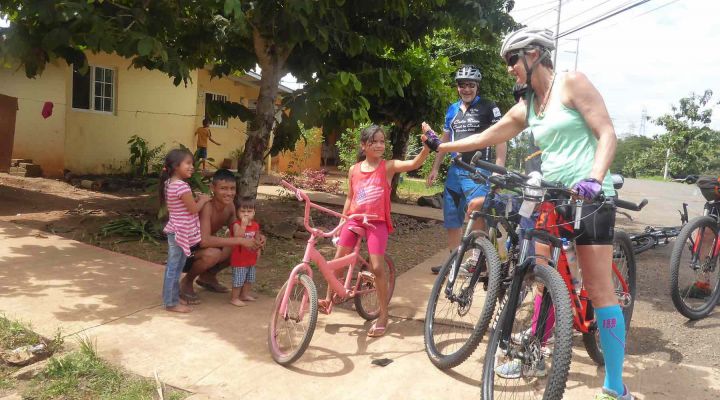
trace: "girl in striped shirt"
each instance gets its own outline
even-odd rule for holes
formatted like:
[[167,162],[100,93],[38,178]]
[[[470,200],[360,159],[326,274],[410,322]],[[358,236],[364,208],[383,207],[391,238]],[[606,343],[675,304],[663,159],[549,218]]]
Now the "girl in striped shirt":
[[162,293],[164,305],[167,311],[186,313],[192,311],[186,301],[180,299],[179,280],[186,260],[192,253],[192,248],[200,243],[200,227],[198,213],[210,199],[209,195],[199,194],[195,200],[190,187],[184,180],[190,178],[194,172],[193,157],[187,149],[174,149],[167,154],[160,178],[159,195],[161,205],[167,205],[169,220],[164,229],[168,242],[168,255]]

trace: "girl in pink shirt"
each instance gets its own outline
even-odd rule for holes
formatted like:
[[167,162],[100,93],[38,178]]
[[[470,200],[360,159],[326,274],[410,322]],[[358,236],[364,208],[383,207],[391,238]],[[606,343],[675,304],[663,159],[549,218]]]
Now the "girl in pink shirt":
[[[369,337],[378,337],[384,335],[388,320],[387,278],[384,266],[384,256],[387,246],[388,235],[393,231],[390,213],[391,207],[390,197],[391,189],[390,182],[395,174],[419,169],[430,152],[426,145],[413,160],[383,160],[385,148],[385,133],[380,125],[372,125],[362,131],[360,141],[361,148],[357,164],[351,167],[348,176],[348,195],[343,210],[343,214],[371,214],[377,217],[369,221],[376,229],[366,229],[366,238],[371,266],[374,272],[380,311],[379,318],[374,322],[368,333]],[[358,237],[348,229],[354,225],[361,225],[362,221],[350,220],[341,229],[336,256],[338,258],[351,253]],[[333,294],[328,290],[327,298],[319,301],[320,309],[326,311]]]
[[160,177],[159,194],[161,205],[167,205],[169,220],[164,229],[168,240],[168,255],[162,291],[164,307],[169,311],[186,313],[192,311],[186,301],[180,299],[179,280],[186,260],[191,254],[191,247],[200,243],[200,228],[198,214],[204,204],[210,200],[209,196],[201,194],[195,199],[190,187],[184,180],[191,177],[194,170],[192,153],[184,149],[174,149],[167,154]]

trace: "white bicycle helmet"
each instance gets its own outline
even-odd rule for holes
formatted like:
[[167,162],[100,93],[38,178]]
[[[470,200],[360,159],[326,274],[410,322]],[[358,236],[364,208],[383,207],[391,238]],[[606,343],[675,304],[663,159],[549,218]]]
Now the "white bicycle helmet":
[[505,58],[506,54],[513,51],[535,46],[541,47],[549,51],[555,50],[555,39],[554,34],[552,31],[542,28],[525,27],[511,33],[506,36],[501,47],[500,53],[501,57]]
[[455,82],[459,81],[464,80],[474,81],[478,83],[482,80],[482,76],[479,68],[473,65],[462,65],[457,71],[455,75]]

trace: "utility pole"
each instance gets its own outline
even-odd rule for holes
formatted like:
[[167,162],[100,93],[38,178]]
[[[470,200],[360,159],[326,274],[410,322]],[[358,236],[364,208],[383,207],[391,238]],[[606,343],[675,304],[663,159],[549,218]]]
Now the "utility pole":
[[639,133],[640,136],[645,136],[646,132],[646,122],[648,119],[647,113],[647,109],[645,106],[642,111],[641,118]]
[[667,180],[668,176],[668,169],[669,165],[670,149],[667,149],[666,156],[665,164],[664,169],[663,179],[666,180]]
[[558,49],[558,43],[559,37],[558,39],[560,25],[561,9],[562,4],[562,0],[558,0],[558,4],[556,29],[555,36],[556,34],[555,41],[555,48],[553,60],[553,64],[554,68],[557,68],[557,62],[556,64]]
[[564,51],[568,53],[574,53],[575,55],[575,64],[574,71],[577,71],[577,67],[579,54],[579,44],[580,38],[575,38],[573,39],[566,39],[569,40],[576,41],[576,49],[574,52],[572,51]]

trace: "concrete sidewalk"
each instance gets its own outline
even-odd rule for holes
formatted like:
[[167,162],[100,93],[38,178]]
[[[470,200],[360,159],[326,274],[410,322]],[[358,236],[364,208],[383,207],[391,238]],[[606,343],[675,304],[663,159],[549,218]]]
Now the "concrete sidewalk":
[[[442,210],[429,207],[423,207],[416,205],[400,203],[392,203],[392,213],[402,214],[415,217],[443,221],[443,214]],[[312,202],[335,205],[343,207],[347,196],[342,195],[338,195],[317,191],[303,190],[308,195]],[[270,185],[260,185],[258,188],[258,194],[266,196],[280,196],[288,193],[283,187]]]
[[[228,304],[229,296],[200,291],[204,303],[187,315],[168,313],[159,306],[163,266],[8,223],[0,223],[0,313],[29,322],[42,334],[50,335],[58,328],[65,334],[79,333],[94,338],[103,356],[135,373],[150,377],[156,369],[163,382],[215,399],[339,398],[417,399],[456,398],[478,398],[484,345],[464,364],[453,371],[442,372],[433,367],[424,352],[422,320],[428,293],[435,277],[427,273],[429,265],[435,265],[445,256],[443,252],[399,277],[391,307],[392,320],[387,336],[370,340],[366,335],[369,324],[349,310],[341,309],[329,316],[321,315],[310,347],[302,359],[291,368],[280,367],[272,361],[266,346],[267,327],[272,299],[264,296],[255,304],[239,309]],[[720,399],[720,372],[709,368],[652,360],[630,355],[627,362],[626,381],[641,399]],[[590,399],[601,385],[600,372],[581,347],[577,345],[565,399]],[[371,360],[388,357],[394,361],[386,367],[372,366]]]

